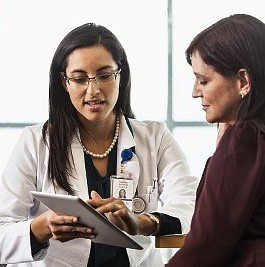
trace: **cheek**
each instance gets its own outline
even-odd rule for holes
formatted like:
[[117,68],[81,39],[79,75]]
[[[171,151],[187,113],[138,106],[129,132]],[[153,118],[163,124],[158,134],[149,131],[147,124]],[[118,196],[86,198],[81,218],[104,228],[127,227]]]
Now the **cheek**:
[[74,94],[70,92],[69,93],[70,101],[71,101],[74,107],[78,110],[82,107],[83,101],[83,97],[79,95]]
[[77,97],[72,93],[70,92],[72,91],[68,91],[69,95],[70,98],[72,102],[76,100]]
[[112,90],[111,92],[111,96],[112,100],[116,102],[118,98],[119,94],[119,86],[115,86]]

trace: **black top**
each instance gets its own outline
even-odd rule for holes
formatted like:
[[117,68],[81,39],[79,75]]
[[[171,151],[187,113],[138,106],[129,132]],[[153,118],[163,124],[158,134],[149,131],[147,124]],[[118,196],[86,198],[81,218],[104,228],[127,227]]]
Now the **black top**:
[[[90,156],[84,153],[87,178],[88,190],[90,196],[92,189],[99,193],[102,198],[110,198],[110,176],[116,174],[116,170],[117,162],[116,158],[117,152],[117,144],[109,154],[109,159],[107,169],[107,175],[102,177],[94,165],[92,160]],[[88,265],[90,267],[107,267],[111,266],[120,267],[129,267],[130,265],[127,253],[126,248],[119,247],[101,244],[91,242],[91,250]]]

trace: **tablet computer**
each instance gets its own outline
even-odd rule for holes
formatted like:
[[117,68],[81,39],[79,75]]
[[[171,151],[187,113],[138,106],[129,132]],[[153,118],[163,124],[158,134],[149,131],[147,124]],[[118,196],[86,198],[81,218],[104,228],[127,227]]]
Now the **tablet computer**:
[[77,196],[58,194],[53,194],[35,191],[31,191],[32,196],[33,196],[40,201],[47,207],[52,210],[56,213],[75,216],[79,218],[80,223],[94,228],[96,233],[96,237],[90,241],[97,243],[141,250],[143,248],[136,242],[124,232],[115,225],[108,220],[105,216],[98,212],[90,205],[85,202]]

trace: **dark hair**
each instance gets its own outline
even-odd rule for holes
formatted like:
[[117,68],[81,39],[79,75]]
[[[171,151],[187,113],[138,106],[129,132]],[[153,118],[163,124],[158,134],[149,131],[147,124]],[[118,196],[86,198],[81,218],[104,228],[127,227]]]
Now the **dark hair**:
[[187,61],[191,66],[191,56],[194,51],[198,51],[201,57],[206,64],[211,66],[219,73],[224,76],[229,77],[236,75],[239,69],[246,69],[250,77],[251,90],[248,95],[243,98],[238,108],[236,116],[236,121],[251,120],[261,128],[265,130],[265,24],[255,17],[245,14],[235,14],[220,20],[204,30],[195,37],[185,52]]
[[118,112],[122,112],[126,117],[134,118],[134,114],[131,108],[130,101],[130,91],[131,87],[130,70],[125,51],[119,41],[114,34],[105,27],[91,23],[87,23],[76,28],[69,32],[60,43],[54,55],[50,68],[49,95],[49,118],[44,125],[43,130],[43,137],[46,143],[49,147],[49,151],[48,174],[53,184],[62,188],[73,195],[74,192],[67,178],[69,175],[74,177],[71,163],[73,158],[71,151],[71,141],[76,134],[79,125],[79,121],[76,110],[71,101],[68,92],[64,89],[61,77],[61,72],[65,73],[67,65],[67,59],[70,53],[78,48],[91,46],[99,44],[103,45],[112,55],[119,68],[121,68],[119,94],[115,109]]

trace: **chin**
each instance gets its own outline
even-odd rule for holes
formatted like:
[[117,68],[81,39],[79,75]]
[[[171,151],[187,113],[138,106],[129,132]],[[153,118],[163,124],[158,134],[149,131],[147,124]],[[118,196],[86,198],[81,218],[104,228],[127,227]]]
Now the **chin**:
[[214,123],[216,121],[211,118],[207,118],[206,116],[206,121],[210,123]]
[[214,123],[219,122],[217,120],[212,118],[207,118],[206,116],[206,121],[209,123]]

